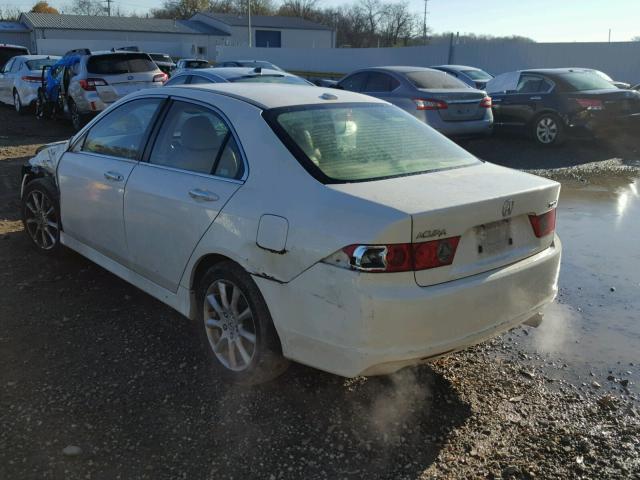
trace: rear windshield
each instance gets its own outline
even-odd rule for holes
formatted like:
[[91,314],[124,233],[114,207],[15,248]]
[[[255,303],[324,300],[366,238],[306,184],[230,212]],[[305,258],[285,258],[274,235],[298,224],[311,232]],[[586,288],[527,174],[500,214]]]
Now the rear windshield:
[[581,72],[572,72],[560,74],[559,77],[571,86],[574,91],[583,91],[615,88],[610,82],[593,72],[587,71]]
[[486,72],[479,70],[466,70],[461,72],[473,80],[483,81],[487,81],[492,79],[493,77],[489,74]]
[[406,76],[416,88],[425,89],[436,89],[459,88],[468,88],[468,85],[452,76],[443,72],[437,71],[417,71],[413,72],[407,72]]
[[116,54],[100,55],[90,57],[87,63],[87,69],[89,73],[102,75],[113,74],[137,73],[154,71],[158,68],[146,53],[129,53],[125,54],[121,53],[114,53]]
[[240,83],[280,83],[289,84],[304,85],[308,85],[310,83],[301,78],[293,76],[277,75],[252,75],[250,76],[245,76],[231,79],[227,79],[231,82]]
[[27,49],[25,48],[1,47],[0,48],[0,68],[2,67],[12,58],[19,55],[24,55],[29,53]]
[[54,65],[57,61],[56,59],[40,59],[36,60],[31,60],[26,62],[27,68],[30,70],[40,70],[44,67],[46,66],[50,66]]
[[172,58],[168,55],[164,54],[149,54],[149,55],[152,59],[153,60],[158,61],[171,63],[173,62]]
[[184,64],[184,68],[192,69],[199,68],[204,68],[208,66],[208,62],[204,61],[185,61]]
[[329,183],[373,180],[460,167],[480,163],[477,159],[463,149],[411,115],[391,105],[369,104],[343,104],[339,105],[315,105],[275,109],[266,112],[265,117],[276,133],[309,172],[320,180]]

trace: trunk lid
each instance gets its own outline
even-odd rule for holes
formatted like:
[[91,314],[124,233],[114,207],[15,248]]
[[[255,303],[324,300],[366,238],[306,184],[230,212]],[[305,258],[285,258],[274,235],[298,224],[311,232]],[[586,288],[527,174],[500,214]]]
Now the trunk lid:
[[411,215],[412,221],[412,242],[417,243],[458,236],[460,239],[452,265],[414,272],[416,283],[421,286],[428,286],[458,279],[484,272],[517,262],[549,247],[553,241],[553,234],[540,238],[535,237],[528,215],[544,213],[555,207],[561,187],[557,182],[487,163],[473,166],[374,182],[358,183],[331,186],[356,196],[387,205]]
[[487,109],[480,106],[481,101],[485,98],[486,94],[484,92],[468,88],[460,89],[448,89],[444,90],[432,89],[420,89],[421,93],[427,98],[431,98],[447,102],[448,109],[437,110],[442,120],[451,122],[462,121],[479,120],[483,118]]
[[640,93],[632,90],[624,90],[614,88],[605,90],[593,90],[577,92],[573,92],[569,94],[569,98],[576,99],[587,99],[598,100],[602,102],[604,115],[615,117],[640,113]]

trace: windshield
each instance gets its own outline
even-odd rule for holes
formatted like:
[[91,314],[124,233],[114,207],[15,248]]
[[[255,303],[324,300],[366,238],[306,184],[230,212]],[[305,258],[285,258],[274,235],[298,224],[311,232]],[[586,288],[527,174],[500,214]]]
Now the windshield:
[[413,72],[406,72],[406,76],[416,88],[423,89],[444,89],[451,88],[455,89],[460,88],[469,88],[467,84],[446,73],[438,71],[415,71]]
[[489,74],[488,73],[481,70],[466,70],[461,72],[473,80],[482,81],[487,81],[492,79],[493,77]]
[[595,73],[591,71],[581,71],[577,72],[571,72],[558,75],[576,91],[582,91],[606,89],[616,88],[611,83]]
[[173,62],[172,58],[168,55],[164,54],[149,54],[149,55],[153,60],[163,62],[173,63]]
[[90,57],[87,63],[87,69],[89,73],[102,75],[149,72],[156,70],[158,66],[149,58],[147,54],[142,53],[138,54],[121,54],[98,55]]
[[393,106],[384,104],[343,104],[339,105],[316,105],[275,109],[266,113],[267,120],[283,142],[312,175],[328,183],[372,180],[427,172],[471,165],[480,162],[463,149],[411,115]]
[[31,60],[26,62],[27,68],[30,70],[40,70],[44,67],[46,66],[50,66],[54,65],[57,61],[57,59],[39,59],[35,60]]
[[309,85],[309,82],[301,78],[295,76],[275,75],[252,75],[250,76],[246,76],[228,79],[229,82],[240,83],[279,83],[288,84],[305,85]]

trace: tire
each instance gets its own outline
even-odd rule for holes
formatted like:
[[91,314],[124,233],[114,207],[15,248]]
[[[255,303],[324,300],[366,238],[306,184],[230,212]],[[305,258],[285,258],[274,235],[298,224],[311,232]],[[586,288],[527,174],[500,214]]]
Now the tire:
[[55,187],[50,179],[40,178],[32,181],[26,185],[21,202],[22,219],[25,232],[34,247],[41,253],[49,255],[58,254],[62,248],[60,242],[60,217],[59,198]]
[[546,146],[556,146],[562,144],[565,139],[565,128],[564,123],[560,117],[553,113],[544,113],[535,118],[535,119],[532,123],[531,133],[534,139],[539,145]]
[[287,368],[290,362],[283,357],[280,343],[267,306],[254,281],[240,266],[229,260],[213,265],[203,277],[197,289],[198,317],[195,323],[197,331],[203,342],[213,373],[227,382],[248,385],[252,385],[267,382],[281,375]]
[[16,112],[20,115],[24,115],[26,113],[26,109],[22,104],[19,93],[18,91],[14,89],[13,94],[14,108]]
[[50,104],[46,101],[45,95],[42,89],[39,89],[38,91],[35,108],[35,115],[37,120],[50,119],[51,117],[51,108]]
[[84,119],[82,115],[79,111],[76,104],[73,100],[69,98],[68,103],[69,113],[71,120],[72,126],[76,132],[80,130],[84,125]]

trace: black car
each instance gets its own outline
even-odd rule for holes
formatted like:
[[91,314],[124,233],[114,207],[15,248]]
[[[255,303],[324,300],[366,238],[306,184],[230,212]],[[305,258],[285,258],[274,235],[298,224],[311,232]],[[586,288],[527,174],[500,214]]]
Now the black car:
[[619,89],[589,69],[559,68],[530,70],[507,73],[497,76],[487,84],[487,92],[491,95],[493,102],[494,125],[499,128],[512,128],[523,129],[542,145],[552,145],[561,143],[570,132],[581,133],[590,135],[601,134],[628,127],[640,128],[640,92]]

